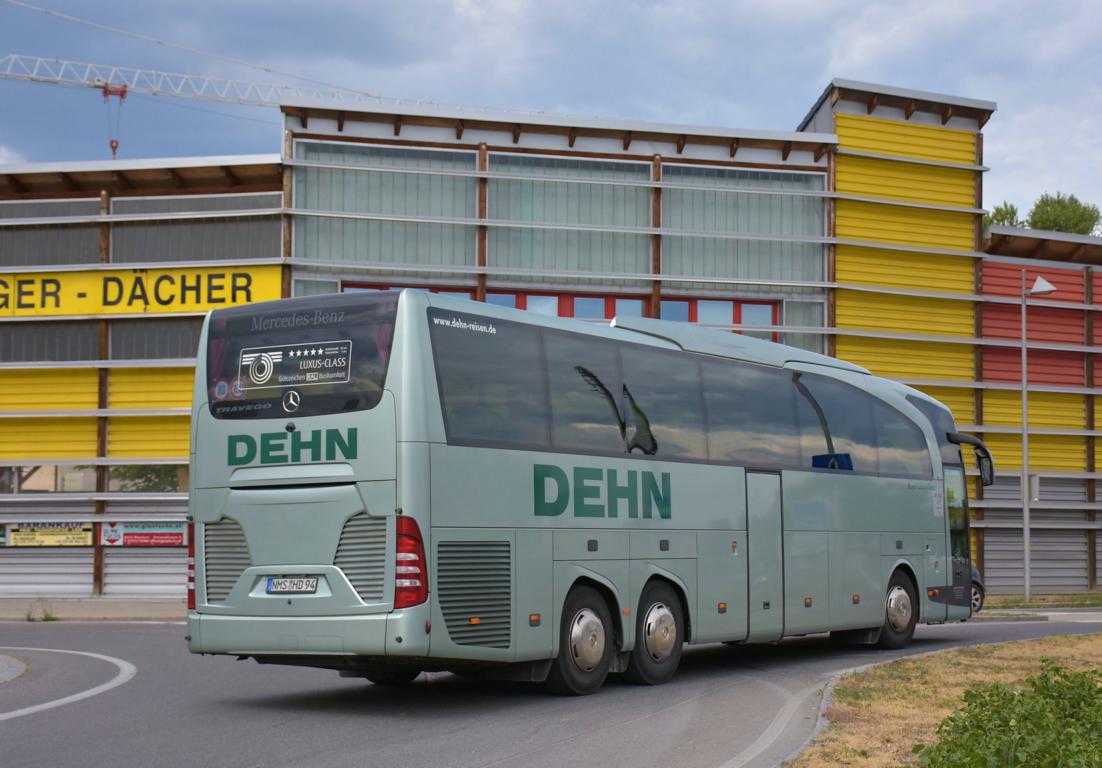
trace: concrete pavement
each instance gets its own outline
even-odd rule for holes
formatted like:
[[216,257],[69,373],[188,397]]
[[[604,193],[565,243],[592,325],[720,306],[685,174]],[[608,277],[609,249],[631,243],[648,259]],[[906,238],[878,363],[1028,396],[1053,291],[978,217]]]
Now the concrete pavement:
[[51,616],[60,621],[184,621],[186,617],[186,600],[174,600],[137,598],[27,598],[0,598],[0,621],[22,621],[26,620],[43,621]]

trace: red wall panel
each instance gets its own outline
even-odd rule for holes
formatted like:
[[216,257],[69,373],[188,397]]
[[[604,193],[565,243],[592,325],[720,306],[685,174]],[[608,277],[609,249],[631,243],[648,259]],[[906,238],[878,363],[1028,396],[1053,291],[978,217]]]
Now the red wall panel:
[[[1068,310],[1045,307],[1030,307],[1028,311],[1028,323],[1027,338],[1031,341],[1073,344],[1083,344],[1085,332],[1085,312],[1081,310]],[[982,313],[982,336],[1004,339],[1020,339],[1020,306],[999,304],[985,304]]]
[[[1031,350],[1028,355],[1028,379],[1031,384],[1041,384],[1067,386],[1085,386],[1085,356],[1081,353]],[[983,364],[984,380],[991,381],[1021,383],[1020,350],[1011,348],[988,348],[983,349]]]
[[[1045,296],[1045,300],[1083,303],[1085,299],[1085,276],[1082,268],[1075,269],[1038,267],[1030,264],[1027,268],[1027,287],[1031,286],[1036,277],[1042,276],[1058,289],[1055,293]],[[1021,276],[1022,266],[1013,264],[989,261],[984,261],[982,267],[982,277],[983,293],[988,294],[1021,298]],[[1097,291],[1097,275],[1095,275],[1095,296],[1099,295]]]

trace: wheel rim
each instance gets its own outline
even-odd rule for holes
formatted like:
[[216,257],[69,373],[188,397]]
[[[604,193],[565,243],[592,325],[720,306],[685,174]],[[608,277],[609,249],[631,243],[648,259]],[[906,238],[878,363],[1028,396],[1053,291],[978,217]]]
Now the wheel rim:
[[888,622],[895,631],[900,632],[906,630],[909,625],[912,612],[911,598],[906,589],[900,586],[894,586],[889,590],[886,602]]
[[583,671],[588,672],[596,668],[604,656],[606,643],[605,628],[599,616],[589,608],[582,608],[574,617],[571,623],[570,634],[570,646],[571,656],[576,666]]
[[971,607],[974,613],[975,612],[980,610],[982,603],[982,597],[979,589],[974,586],[973,585],[971,593]]
[[676,644],[677,638],[677,630],[675,618],[669,607],[661,603],[655,603],[647,610],[644,620],[644,644],[649,655],[654,661],[661,662],[670,657]]

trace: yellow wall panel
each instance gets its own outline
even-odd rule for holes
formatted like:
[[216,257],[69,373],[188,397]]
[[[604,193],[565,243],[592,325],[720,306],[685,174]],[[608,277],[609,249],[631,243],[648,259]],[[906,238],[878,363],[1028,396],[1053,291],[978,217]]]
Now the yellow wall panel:
[[836,343],[837,357],[866,367],[875,374],[891,378],[910,379],[935,379],[959,381],[971,381],[973,377],[973,349],[970,345],[929,342],[915,342],[839,336]]
[[[1086,452],[1086,441],[1083,437],[1030,435],[1030,471],[1047,470],[1077,472],[1085,472]],[[991,452],[998,470],[1020,469],[1022,464],[1020,436],[1011,434],[988,434],[981,437]]]
[[839,199],[836,204],[836,233],[839,238],[900,244],[945,249],[973,250],[974,240],[974,214],[904,207]]
[[835,113],[836,131],[840,144],[844,148],[882,154],[964,164],[975,164],[975,134],[970,131],[917,124],[842,113]]
[[949,408],[958,424],[970,424],[974,422],[974,394],[972,389],[961,387],[919,387],[921,391],[936,399]]
[[0,370],[0,411],[96,409],[98,405],[98,375],[96,369],[30,369],[26,370]]
[[0,458],[11,459],[54,458],[86,458],[96,456],[97,434],[96,418],[92,417],[82,418],[56,418],[0,419]]
[[920,333],[930,335],[972,337],[974,333],[973,306],[971,302],[890,295],[838,289],[836,296],[836,328],[856,328],[905,333]]
[[910,164],[902,162],[844,155],[837,157],[835,189],[839,192],[913,202],[971,208],[975,207],[974,172],[969,170]]
[[[1029,407],[1029,422],[1032,428],[1041,427],[1085,429],[1085,398],[1081,395],[1041,392],[1031,392],[1028,399]],[[991,390],[984,393],[983,415],[985,424],[1021,427],[1021,393],[1013,391]]]
[[974,274],[972,257],[904,252],[840,245],[836,247],[836,280],[841,283],[849,283],[900,287],[970,294],[974,292]]
[[194,377],[194,368],[173,368],[129,369],[112,369],[109,378],[109,403],[111,408],[147,408],[190,407]]
[[188,416],[170,417],[113,417],[109,419],[108,430],[108,456],[122,458],[165,457],[183,457],[188,455],[190,426]]

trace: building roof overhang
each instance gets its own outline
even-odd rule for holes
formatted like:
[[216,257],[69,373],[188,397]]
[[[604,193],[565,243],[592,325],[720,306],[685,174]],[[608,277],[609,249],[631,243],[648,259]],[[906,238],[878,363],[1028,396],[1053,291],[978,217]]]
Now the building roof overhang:
[[875,106],[889,106],[901,108],[908,116],[916,111],[933,113],[941,117],[943,125],[953,116],[967,117],[975,120],[981,129],[997,109],[996,102],[878,84],[840,78],[835,78],[827,86],[800,123],[797,130],[805,128],[828,99],[835,101],[842,99],[864,102],[870,106],[870,114]]
[[984,250],[989,254],[1014,257],[1102,265],[1102,237],[997,225],[992,225],[984,231]]

